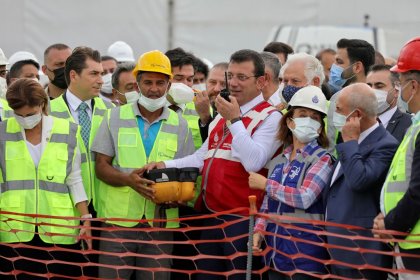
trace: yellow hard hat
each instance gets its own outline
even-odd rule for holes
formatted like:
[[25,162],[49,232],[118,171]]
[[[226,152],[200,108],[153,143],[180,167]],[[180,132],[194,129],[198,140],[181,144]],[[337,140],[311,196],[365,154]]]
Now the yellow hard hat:
[[170,80],[172,78],[172,74],[170,61],[168,57],[163,53],[157,50],[153,50],[155,51],[150,51],[145,53],[140,56],[134,69],[132,73],[136,78],[139,71],[150,72],[155,72],[164,74],[169,76]]

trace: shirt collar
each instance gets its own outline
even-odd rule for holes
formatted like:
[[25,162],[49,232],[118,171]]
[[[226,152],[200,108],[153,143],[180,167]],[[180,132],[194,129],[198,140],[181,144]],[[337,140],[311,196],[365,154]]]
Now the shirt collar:
[[241,114],[242,116],[259,104],[264,101],[264,99],[262,93],[259,94],[259,95],[247,103],[241,106],[240,107]]
[[388,110],[382,114],[378,116],[378,117],[385,128],[388,124],[394,114],[398,108],[395,105],[395,107],[389,110]]
[[412,118],[412,123],[414,124],[418,124],[420,121],[420,111],[418,111]]
[[282,101],[280,95],[280,86],[271,96],[268,101],[272,106],[276,106],[280,104],[281,102],[282,104]]
[[366,130],[362,132],[361,133],[359,137],[358,141],[359,145],[363,140],[365,140],[367,136],[371,133],[377,128],[379,127],[379,123],[377,121],[375,124]]
[[[166,120],[169,118],[170,110],[167,106],[165,106],[164,105],[163,110],[162,114],[153,122],[157,122],[161,120]],[[142,118],[143,119],[147,121],[147,120],[141,113],[137,102],[135,102],[131,104],[132,107],[135,115]],[[125,104],[124,106],[126,106]]]
[[[69,105],[73,111],[77,111],[78,108],[83,101],[82,101],[68,89],[67,88],[66,95],[67,101]],[[84,101],[88,106],[88,108],[92,111],[91,99]]]

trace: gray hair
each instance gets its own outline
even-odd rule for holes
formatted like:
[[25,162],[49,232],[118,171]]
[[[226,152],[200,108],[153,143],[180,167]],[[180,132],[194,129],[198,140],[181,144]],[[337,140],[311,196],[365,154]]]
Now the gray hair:
[[297,54],[292,54],[288,56],[288,58],[286,62],[283,66],[280,71],[280,76],[283,77],[285,71],[288,67],[290,65],[296,62],[304,62],[305,64],[305,69],[304,74],[309,84],[316,76],[320,79],[320,83],[319,88],[322,85],[324,80],[325,80],[325,76],[323,67],[320,61],[315,57],[306,53],[295,53]]
[[279,81],[278,79],[281,67],[281,63],[277,56],[277,55],[274,54],[270,52],[261,52],[260,54],[263,60],[264,60],[265,66],[269,68],[272,71],[273,75],[275,81]]
[[376,96],[374,90],[366,84],[362,83],[358,83],[347,86],[345,90],[348,95],[348,99],[347,97],[348,102],[349,110],[352,111],[358,108],[364,112],[368,117],[375,118],[377,117],[378,104]]
[[114,72],[113,72],[111,80],[112,87],[115,89],[118,89],[119,85],[119,79],[122,72],[131,72],[133,71],[135,67],[135,63],[131,62],[124,62],[119,64],[118,65],[118,66]]

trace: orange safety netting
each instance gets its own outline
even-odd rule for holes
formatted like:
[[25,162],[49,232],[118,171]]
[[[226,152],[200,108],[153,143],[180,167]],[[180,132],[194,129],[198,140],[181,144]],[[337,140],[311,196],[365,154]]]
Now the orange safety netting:
[[[113,225],[114,221],[129,221],[122,219],[91,219],[93,236],[71,236],[79,242],[72,245],[46,244],[35,231],[33,241],[21,243],[5,243],[0,240],[0,279],[27,279],[41,277],[48,279],[102,279],[107,277],[113,279],[157,279],[171,274],[172,279],[221,279],[237,276],[242,279],[263,279],[270,268],[263,263],[263,257],[272,252],[273,248],[265,247],[261,253],[249,259],[246,245],[250,240],[249,221],[253,224],[254,215],[248,216],[238,216],[246,209],[240,208],[229,211],[178,219],[182,226],[173,229],[150,227],[147,220],[140,220],[138,227],[126,228]],[[395,252],[392,245],[405,238],[408,234],[389,231],[382,231],[395,237],[380,240],[371,236],[371,229],[278,215],[253,214],[273,224],[280,226],[286,231],[297,231],[306,232],[319,237],[318,241],[277,234],[266,231],[260,233],[266,238],[270,237],[292,241],[299,249],[299,244],[309,244],[323,247],[330,253],[337,249],[346,250],[349,254],[357,253],[366,258],[366,263],[356,265],[334,259],[331,253],[329,259],[319,259],[300,251],[293,254],[274,249],[275,253],[294,260],[305,259],[324,263],[327,273],[320,275],[297,268],[282,272],[287,275],[301,273],[324,279],[330,278],[347,279],[331,273],[330,265],[340,265],[360,270],[370,270],[383,271],[390,274],[407,273],[419,274],[420,280],[420,271],[399,270],[394,267],[383,267],[372,265],[368,260],[368,255],[398,256],[419,258],[419,255]],[[42,216],[5,212],[0,213],[11,218],[1,221],[0,232],[4,233],[17,234],[16,230],[9,231],[6,226],[13,221],[28,223],[23,217],[48,217]],[[383,242],[390,250],[375,250],[358,244],[369,242]],[[330,237],[341,238],[350,242],[353,246],[344,246],[329,244],[325,240]],[[93,249],[81,249],[80,239],[92,239]],[[36,218],[33,223],[38,229],[49,224],[38,223]],[[315,226],[317,230],[301,227],[302,223]],[[74,217],[66,217],[65,220],[80,220]],[[156,220],[152,222],[167,222],[164,220]],[[239,226],[243,231],[236,231]],[[223,250],[217,251],[218,246]]]

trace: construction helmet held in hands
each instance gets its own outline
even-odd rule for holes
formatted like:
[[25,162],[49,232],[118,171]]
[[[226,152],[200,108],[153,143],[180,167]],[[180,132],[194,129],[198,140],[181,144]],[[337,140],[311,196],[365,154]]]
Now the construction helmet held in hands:
[[407,42],[401,50],[398,59],[397,64],[391,68],[392,73],[393,72],[403,73],[408,71],[415,70],[420,71],[420,37],[416,37]]
[[163,53],[157,50],[153,50],[155,51],[150,51],[145,53],[140,56],[135,67],[133,71],[133,74],[136,78],[139,71],[144,72],[155,72],[164,74],[169,76],[170,79],[172,79],[172,74],[170,61],[168,57]]
[[327,101],[325,96],[320,88],[315,86],[310,85],[303,88],[299,90],[294,94],[289,103],[289,107],[303,107],[315,110],[323,114],[327,114]]

